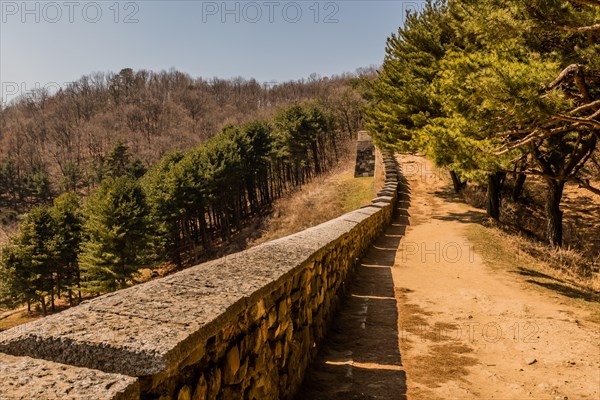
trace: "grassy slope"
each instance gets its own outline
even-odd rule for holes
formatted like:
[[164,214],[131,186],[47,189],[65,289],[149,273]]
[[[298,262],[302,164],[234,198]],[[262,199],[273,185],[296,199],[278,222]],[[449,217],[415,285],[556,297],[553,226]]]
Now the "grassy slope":
[[318,179],[302,187],[302,189],[289,195],[276,202],[272,216],[266,223],[261,236],[252,243],[254,245],[288,235],[322,223],[365,205],[369,204],[376,192],[374,177],[353,178],[354,162],[349,160],[341,165],[338,169],[328,176]]

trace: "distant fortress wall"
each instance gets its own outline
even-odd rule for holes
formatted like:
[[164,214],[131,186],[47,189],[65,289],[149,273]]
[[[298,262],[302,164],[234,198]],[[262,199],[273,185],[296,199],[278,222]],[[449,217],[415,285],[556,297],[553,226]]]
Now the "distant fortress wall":
[[375,153],[376,151],[371,137],[367,131],[359,131],[356,146],[356,152],[355,177],[369,177],[374,176],[375,171],[376,157]]
[[301,383],[307,366],[316,353],[352,274],[354,266],[367,247],[390,221],[398,187],[398,168],[393,156],[383,156],[385,184],[372,204],[307,230],[251,248],[245,251],[195,266],[175,274],[93,299],[63,312],[0,333],[0,399],[178,399],[291,399]]

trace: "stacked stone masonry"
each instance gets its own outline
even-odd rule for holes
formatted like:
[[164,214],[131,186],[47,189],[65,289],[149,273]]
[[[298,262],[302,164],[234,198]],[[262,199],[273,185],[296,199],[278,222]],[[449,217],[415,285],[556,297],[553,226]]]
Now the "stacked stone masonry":
[[372,204],[302,232],[257,246],[248,250],[190,268],[170,276],[99,297],[58,314],[0,333],[0,371],[2,375],[0,399],[175,399],[179,400],[224,399],[291,399],[301,383],[307,366],[316,353],[342,297],[356,262],[373,240],[390,221],[398,187],[398,168],[393,156],[383,155],[386,182]]
[[358,132],[358,137],[356,147],[356,152],[355,177],[370,177],[374,175],[375,169],[375,148],[371,136],[365,131]]

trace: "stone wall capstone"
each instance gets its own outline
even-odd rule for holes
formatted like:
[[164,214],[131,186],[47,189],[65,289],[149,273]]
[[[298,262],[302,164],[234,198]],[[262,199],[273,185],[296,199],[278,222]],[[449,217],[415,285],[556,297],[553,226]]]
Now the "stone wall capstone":
[[[398,187],[398,167],[392,155],[384,155],[385,183],[372,204],[298,233],[253,247],[245,251],[192,267],[170,276],[99,297],[60,313],[0,333],[0,369],[3,377],[0,389],[0,399],[37,399],[70,398],[190,400],[209,399],[292,399],[301,383],[307,366],[316,353],[343,295],[356,263],[368,246],[390,221]],[[49,385],[47,381],[60,380],[62,376],[76,376],[87,384]],[[44,370],[43,378],[34,371]],[[31,365],[27,373],[22,365]]]

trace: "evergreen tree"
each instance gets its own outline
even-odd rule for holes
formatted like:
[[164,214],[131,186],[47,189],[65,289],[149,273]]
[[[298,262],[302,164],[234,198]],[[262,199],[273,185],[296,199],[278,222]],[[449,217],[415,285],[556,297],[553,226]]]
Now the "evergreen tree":
[[323,164],[325,159],[324,154],[328,134],[331,139],[334,135],[334,125],[333,118],[321,108],[314,104],[298,104],[282,110],[274,117],[275,132],[280,149],[290,165],[292,174],[296,185],[300,185],[315,175],[319,175],[326,168]]
[[14,308],[24,303],[28,303],[28,310],[30,310],[31,303],[39,300],[34,287],[30,284],[33,282],[33,271],[31,267],[30,257],[26,254],[15,240],[4,246],[0,255],[0,305],[7,308]]
[[270,160],[273,144],[273,140],[271,127],[267,123],[256,121],[242,126],[241,130],[248,139],[248,147],[242,150],[242,159],[243,164],[242,168],[245,172],[245,183],[248,194],[248,200],[253,213],[258,212],[259,208],[264,205],[269,203],[270,199],[268,182],[270,178],[269,168]]
[[80,298],[80,272],[77,258],[80,250],[80,245],[82,237],[82,216],[80,210],[79,200],[76,194],[72,193],[65,193],[55,199],[53,206],[50,210],[54,223],[57,243],[56,252],[58,273],[56,287],[59,294],[63,289],[67,291],[70,305],[73,305],[73,291],[77,290]]
[[85,181],[85,175],[83,169],[76,163],[71,161],[67,161],[64,165],[61,165],[62,178],[60,181],[60,185],[63,190],[66,191],[76,192],[78,190],[84,185]]
[[101,176],[115,178],[123,176],[128,176],[137,179],[144,175],[146,170],[141,161],[137,158],[133,160],[132,159],[129,149],[124,143],[117,143],[112,149],[104,161],[103,166],[103,170]]
[[88,292],[98,293],[113,291],[127,286],[137,271],[143,266],[147,259],[149,231],[148,210],[144,193],[139,183],[128,177],[110,178],[103,181],[99,188],[87,199],[84,209],[84,237],[79,258],[79,263],[83,276],[83,285]]
[[0,290],[0,302],[14,306],[24,303],[39,302],[45,316],[47,297],[50,297],[50,303],[53,310],[55,309],[55,299],[60,297],[62,290],[67,289],[71,300],[70,291],[78,275],[76,259],[80,237],[80,223],[77,209],[78,205],[77,198],[71,194],[66,194],[56,199],[53,208],[37,207],[27,214],[20,227],[20,232],[2,251],[0,266],[0,273],[2,284]]
[[55,309],[55,285],[58,272],[57,260],[58,256],[58,240],[54,222],[48,207],[39,207],[30,211],[26,216],[20,227],[20,231],[14,243],[18,247],[9,251],[8,258],[9,264],[14,270],[15,281],[18,287],[24,284],[28,285],[25,298],[39,302],[45,316],[47,312],[46,298],[50,296],[52,309]]
[[52,195],[48,173],[43,165],[39,165],[34,167],[32,171],[25,177],[26,190],[27,192],[25,196],[33,198],[30,200],[35,204],[46,204]]
[[176,173],[177,165],[185,155],[180,152],[172,152],[163,157],[157,165],[146,173],[142,179],[142,186],[146,195],[149,208],[149,216],[153,238],[153,243],[158,250],[157,259],[162,260],[170,259],[178,265],[182,266],[181,249],[182,245],[181,228],[184,221],[186,205],[185,196],[192,196],[194,192],[184,192],[181,178]]
[[560,245],[562,241],[562,214],[559,206],[565,181],[575,179],[597,147],[600,124],[595,118],[599,112],[600,48],[596,39],[600,30],[595,22],[600,14],[600,7],[593,2],[565,1],[542,1],[452,0],[447,2],[428,3],[423,14],[409,14],[406,25],[388,39],[384,64],[371,89],[374,101],[367,113],[368,127],[374,131],[376,140],[388,146],[411,151],[422,150],[440,166],[446,166],[471,180],[488,183],[488,216],[499,219],[500,189],[505,173],[512,171],[540,175],[548,182],[546,208],[548,223],[546,238],[552,245]]

